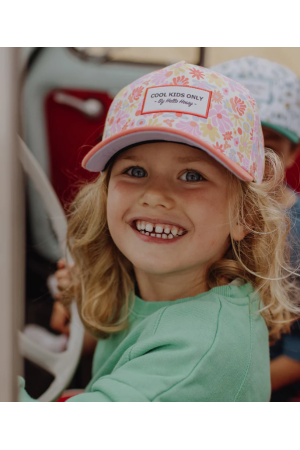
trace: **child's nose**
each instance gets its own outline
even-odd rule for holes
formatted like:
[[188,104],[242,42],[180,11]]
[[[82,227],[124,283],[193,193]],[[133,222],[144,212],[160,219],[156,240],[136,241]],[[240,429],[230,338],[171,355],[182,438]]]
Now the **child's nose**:
[[174,193],[170,187],[167,182],[163,182],[160,180],[153,180],[151,183],[147,185],[143,194],[140,199],[140,201],[143,206],[156,207],[160,207],[168,209],[172,209],[175,205],[175,200]]

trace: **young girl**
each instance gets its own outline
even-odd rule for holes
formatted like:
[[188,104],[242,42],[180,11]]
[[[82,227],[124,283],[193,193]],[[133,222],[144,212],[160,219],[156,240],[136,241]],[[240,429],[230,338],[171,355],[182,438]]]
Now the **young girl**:
[[[262,132],[256,104],[246,88],[222,75],[203,68],[181,62],[145,76],[123,89],[114,100],[107,117],[103,141],[90,151],[82,163],[89,170],[102,172],[98,179],[81,190],[74,201],[69,222],[68,243],[77,268],[72,287],[83,323],[89,331],[100,339],[95,352],[92,379],[83,394],[73,397],[68,401],[268,401],[270,397],[270,370],[268,329],[272,340],[288,329],[292,316],[300,311],[293,300],[296,289],[290,281],[285,241],[289,226],[284,212],[279,206],[283,172],[279,160],[273,152],[264,152]],[[21,400],[30,400],[22,383]]]

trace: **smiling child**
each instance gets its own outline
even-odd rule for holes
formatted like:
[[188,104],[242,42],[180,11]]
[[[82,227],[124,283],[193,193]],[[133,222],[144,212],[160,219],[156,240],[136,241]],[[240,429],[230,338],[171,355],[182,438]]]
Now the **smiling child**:
[[[82,163],[87,170],[102,172],[96,181],[84,187],[73,202],[68,231],[68,242],[77,269],[72,285],[81,318],[87,329],[99,338],[94,358],[92,379],[84,392],[68,401],[268,401],[270,397],[269,335],[276,338],[289,327],[288,323],[299,310],[292,300],[296,287],[289,281],[285,247],[288,221],[278,201],[281,195],[283,171],[279,158],[272,152],[265,152],[261,127],[256,104],[246,88],[230,79],[204,68],[181,62],[145,76],[123,89],[114,100],[107,117],[103,141],[90,151]],[[31,401],[21,382],[21,400]],[[178,102],[166,102],[170,97]]]

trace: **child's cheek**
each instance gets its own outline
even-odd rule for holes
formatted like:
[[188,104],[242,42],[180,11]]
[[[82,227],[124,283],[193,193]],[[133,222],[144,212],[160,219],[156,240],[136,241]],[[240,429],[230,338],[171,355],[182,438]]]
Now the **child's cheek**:
[[108,216],[122,216],[127,210],[134,202],[134,190],[132,186],[128,183],[122,180],[114,181],[109,183],[108,189],[108,193],[107,206]]

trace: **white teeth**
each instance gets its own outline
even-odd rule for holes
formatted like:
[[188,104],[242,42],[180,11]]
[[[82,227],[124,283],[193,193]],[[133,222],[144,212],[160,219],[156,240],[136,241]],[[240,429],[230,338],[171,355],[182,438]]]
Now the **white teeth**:
[[153,231],[153,227],[152,224],[148,223],[147,222],[146,228],[145,226],[146,231],[151,232]]
[[153,237],[157,237],[165,239],[169,238],[170,240],[174,237],[182,236],[184,234],[185,230],[176,226],[166,225],[153,225],[152,223],[148,223],[144,221],[138,220],[136,222],[136,229],[142,233],[143,234],[150,235]]
[[178,234],[178,228],[177,227],[173,227],[171,231],[172,235],[175,236]]

